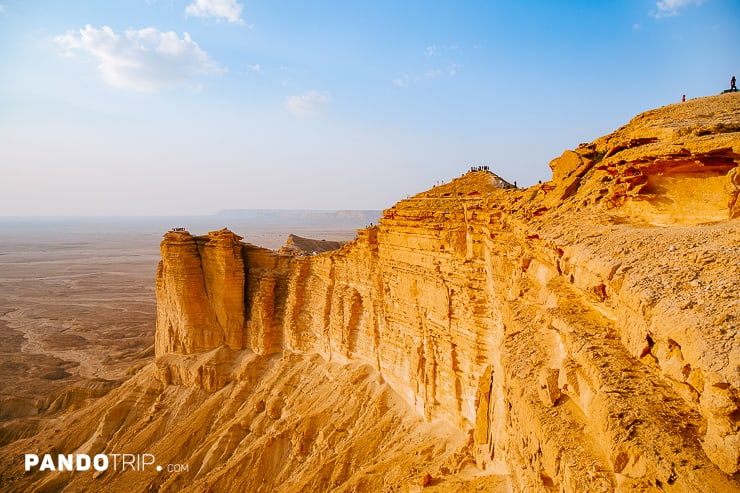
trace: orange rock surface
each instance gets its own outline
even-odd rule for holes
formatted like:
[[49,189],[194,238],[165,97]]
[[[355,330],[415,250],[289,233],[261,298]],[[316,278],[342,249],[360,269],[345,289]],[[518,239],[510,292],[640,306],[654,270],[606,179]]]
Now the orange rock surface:
[[[137,485],[169,491],[224,491],[230,487],[255,491],[687,491],[740,492],[740,210],[740,95],[728,94],[665,107],[642,114],[612,134],[567,152],[552,162],[553,180],[527,189],[510,188],[492,172],[472,172],[387,208],[377,226],[359,231],[359,239],[336,250],[312,256],[285,255],[246,244],[227,230],[196,238],[183,231],[165,234],[157,280],[157,360],[124,385],[64,422],[77,431],[62,433],[56,440],[62,450],[114,451],[123,447],[151,450],[160,458],[192,464],[185,475],[138,475]],[[41,473],[22,479],[9,473],[0,478],[12,485],[53,483]],[[97,480],[108,491],[123,490],[122,476],[106,474]],[[92,483],[76,475],[68,484],[89,487]]]
[[241,238],[226,230],[211,232],[207,237],[195,239],[185,231],[173,231],[166,234],[161,249],[162,260],[157,275],[157,295],[158,305],[156,338],[155,342],[157,354],[177,353],[190,354],[207,350],[222,345],[235,349],[243,348],[242,331],[244,323],[244,284],[245,274],[242,256]]

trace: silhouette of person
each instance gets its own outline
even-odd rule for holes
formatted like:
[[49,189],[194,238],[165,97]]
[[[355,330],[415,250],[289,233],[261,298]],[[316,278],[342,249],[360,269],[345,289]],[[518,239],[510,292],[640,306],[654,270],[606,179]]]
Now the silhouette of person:
[[731,86],[730,90],[733,91],[737,91],[736,83],[736,79],[735,76],[732,76],[731,81]]

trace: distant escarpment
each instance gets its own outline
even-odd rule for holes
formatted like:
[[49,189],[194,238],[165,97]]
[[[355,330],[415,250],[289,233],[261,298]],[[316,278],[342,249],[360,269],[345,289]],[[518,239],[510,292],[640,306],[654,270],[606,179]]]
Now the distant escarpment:
[[347,241],[328,241],[323,239],[319,240],[301,237],[293,234],[290,234],[284,246],[278,250],[281,253],[286,253],[296,255],[312,255],[338,249],[345,245]]
[[[283,254],[245,244],[226,229],[201,237],[178,231],[165,234],[157,280],[156,362],[126,385],[145,389],[137,404],[101,422],[97,437],[85,437],[89,449],[112,450],[102,438],[132,443],[144,436],[164,456],[171,430],[184,435],[176,449],[195,465],[186,476],[148,477],[142,484],[201,491],[218,486],[253,485],[257,474],[268,491],[446,491],[665,491],[740,492],[740,262],[740,96],[732,94],[700,99],[647,112],[610,135],[566,152],[552,162],[553,180],[527,189],[508,188],[489,171],[473,171],[386,209],[378,225],[360,231],[357,240],[330,252],[301,256]],[[313,385],[329,406],[302,407]],[[104,399],[135,400],[123,386]],[[70,438],[67,447],[83,446]],[[268,482],[278,476],[288,483]]]

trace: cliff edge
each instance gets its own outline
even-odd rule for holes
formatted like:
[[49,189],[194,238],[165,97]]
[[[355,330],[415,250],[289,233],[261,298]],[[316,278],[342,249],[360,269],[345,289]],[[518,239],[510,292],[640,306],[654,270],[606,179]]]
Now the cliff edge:
[[403,201],[383,213],[379,226],[361,231],[358,241],[340,250],[312,258],[274,259],[274,267],[251,261],[249,247],[244,251],[248,303],[244,313],[244,347],[259,352],[290,351],[321,354],[328,360],[369,362],[428,422],[441,417],[475,434],[478,466],[505,463],[520,491],[558,486],[568,491],[610,491],[629,487],[661,489],[671,485],[695,491],[713,484],[718,492],[738,485],[732,478],[740,465],[740,393],[740,347],[737,340],[740,236],[738,230],[740,175],[740,98],[732,95],[706,98],[647,112],[612,134],[568,152],[552,162],[553,181],[523,191],[504,188],[493,173],[476,171]]
[[[257,248],[225,229],[201,238],[182,231],[165,234],[157,280],[157,361],[105,400],[134,401],[134,386],[146,395],[111,419],[109,410],[87,448],[111,451],[111,442],[149,444],[165,456],[172,429],[191,437],[176,450],[200,466],[179,477],[145,476],[140,483],[168,490],[254,484],[255,478],[286,477],[263,491],[296,491],[309,487],[329,491],[564,491],[571,492],[654,491],[740,491],[740,263],[740,95],[730,94],[695,100],[646,112],[611,134],[567,152],[552,162],[553,180],[527,189],[504,188],[502,180],[488,171],[474,171],[387,208],[378,225],[358,232],[357,241],[318,255],[294,256]],[[329,406],[302,407],[314,384]],[[179,424],[161,421],[175,412],[183,418]],[[108,488],[117,488],[116,477],[103,478]],[[85,446],[68,436],[67,448]]]

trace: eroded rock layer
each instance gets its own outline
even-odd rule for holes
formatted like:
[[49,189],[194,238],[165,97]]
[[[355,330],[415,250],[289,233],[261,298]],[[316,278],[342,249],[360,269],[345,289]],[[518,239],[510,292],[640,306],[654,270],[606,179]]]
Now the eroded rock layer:
[[[357,240],[336,250],[306,257],[283,254],[241,243],[240,238],[225,230],[199,238],[182,231],[165,234],[157,280],[158,309],[155,363],[76,419],[99,423],[96,432],[62,433],[59,450],[114,451],[126,446],[193,464],[186,475],[138,475],[139,486],[171,491],[240,488],[255,491],[508,491],[624,492],[631,491],[740,491],[740,263],[740,211],[738,207],[740,148],[740,96],[731,93],[646,112],[615,132],[553,160],[553,181],[526,189],[514,189],[488,171],[475,171],[387,208],[377,226],[360,231]],[[39,473],[28,480],[40,488],[63,484],[91,486],[91,478],[52,479]],[[122,488],[121,476],[105,475],[97,480],[110,491]],[[22,475],[0,475],[6,484],[23,485]]]
[[183,231],[172,231],[166,234],[161,249],[162,260],[157,273],[157,294],[158,306],[155,345],[157,354],[176,353],[188,354],[204,351],[222,345],[235,349],[243,348],[242,331],[245,317],[244,306],[245,271],[242,256],[241,238],[226,230],[211,232],[207,237],[195,238]]
[[443,418],[474,434],[479,468],[505,466],[518,490],[529,491],[554,487],[569,491],[605,491],[672,487],[689,491],[733,489],[740,461],[738,344],[737,340],[740,237],[737,224],[738,164],[740,160],[740,108],[737,97],[720,96],[648,112],[611,135],[569,152],[552,162],[554,181],[525,190],[505,189],[496,175],[476,171],[386,209],[378,226],[364,230],[352,245],[323,255],[288,260],[262,251],[253,263],[253,247],[245,246],[247,309],[243,346],[264,354],[284,350],[320,354],[329,360],[369,362],[428,421]]

